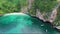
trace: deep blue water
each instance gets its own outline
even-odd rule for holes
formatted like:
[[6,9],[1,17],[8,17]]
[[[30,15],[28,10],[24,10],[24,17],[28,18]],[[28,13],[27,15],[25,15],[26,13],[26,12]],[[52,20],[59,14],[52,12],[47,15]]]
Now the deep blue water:
[[47,23],[46,23],[42,21],[37,18],[33,17],[30,16],[25,14],[15,15],[11,14],[13,15],[4,15],[0,17],[0,33],[5,34],[14,33],[18,34],[17,33],[21,34],[25,33],[23,34],[60,34],[60,32],[59,32],[55,29],[52,28],[51,24]]

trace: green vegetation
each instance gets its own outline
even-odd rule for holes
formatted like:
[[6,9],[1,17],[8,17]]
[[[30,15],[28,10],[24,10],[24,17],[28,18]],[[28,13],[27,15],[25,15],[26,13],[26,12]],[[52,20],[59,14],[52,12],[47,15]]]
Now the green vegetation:
[[52,8],[54,8],[55,5],[56,7],[57,1],[55,0],[37,0],[39,1],[35,0],[33,4],[33,6],[34,10],[38,8],[38,10],[39,8],[41,12],[51,12]]
[[58,11],[57,16],[54,22],[53,23],[54,25],[59,26],[60,26],[60,6],[57,11]]
[[[44,18],[46,19],[46,18],[48,18],[48,16],[50,16],[51,13],[54,7],[59,3],[56,0],[39,0],[38,1],[36,0],[33,2],[33,4],[32,4],[32,8],[31,8],[29,13],[34,15],[36,14],[36,9],[40,9],[40,11],[41,13],[44,14]],[[48,16],[47,16],[48,15]]]
[[19,12],[21,8],[21,7],[27,5],[26,0],[0,0],[0,14],[8,13],[15,12]]

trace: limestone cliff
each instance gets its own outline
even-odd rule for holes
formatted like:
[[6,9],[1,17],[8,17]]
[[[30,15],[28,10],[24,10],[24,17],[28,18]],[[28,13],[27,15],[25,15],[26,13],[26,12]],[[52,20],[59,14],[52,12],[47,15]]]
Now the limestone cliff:
[[[60,5],[60,4],[57,3],[57,7],[55,1],[51,1],[51,2],[50,1],[44,1],[44,3],[46,3],[47,5],[46,6],[44,4],[42,5],[42,4],[39,5],[39,3],[38,4],[36,0],[33,0],[33,1],[31,0],[26,1],[28,2],[28,5],[26,6],[21,8],[21,12],[23,12],[23,13],[29,13],[31,16],[34,16],[42,20],[45,22],[47,21],[50,22],[51,24],[54,25],[54,28],[60,29],[60,20],[59,19],[60,19],[60,11],[58,9]],[[50,2],[50,4],[48,5],[47,3]],[[36,1],[34,5],[34,1]],[[52,6],[49,6],[51,4]],[[48,6],[48,7],[46,8],[46,6]],[[41,3],[43,3],[43,1]],[[42,6],[40,7],[40,6]],[[40,1],[39,1],[40,2]],[[52,4],[51,3],[52,3]],[[55,4],[54,3],[55,3]],[[32,5],[33,4],[33,5]],[[53,4],[54,4],[54,5]],[[43,6],[44,5],[44,6]],[[45,7],[45,8],[44,8]],[[53,9],[52,9],[53,8]],[[43,9],[43,10],[42,10]]]

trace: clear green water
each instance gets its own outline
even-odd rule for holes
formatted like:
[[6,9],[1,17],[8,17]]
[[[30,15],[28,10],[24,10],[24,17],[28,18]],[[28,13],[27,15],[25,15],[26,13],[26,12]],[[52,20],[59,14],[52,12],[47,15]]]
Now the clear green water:
[[0,19],[0,33],[7,34],[12,33],[12,34],[16,33],[21,34],[31,34],[29,33],[34,34],[34,33],[37,34],[60,34],[60,32],[56,31],[58,30],[53,29],[51,25],[49,23],[45,23],[38,19],[25,14],[26,15],[21,15],[23,14],[19,15],[11,15],[1,16]]

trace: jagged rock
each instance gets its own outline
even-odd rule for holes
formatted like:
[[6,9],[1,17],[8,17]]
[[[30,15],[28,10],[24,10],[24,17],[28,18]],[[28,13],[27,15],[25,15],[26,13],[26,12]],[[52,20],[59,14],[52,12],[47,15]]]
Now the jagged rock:
[[60,26],[55,27],[59,30],[60,30]]

